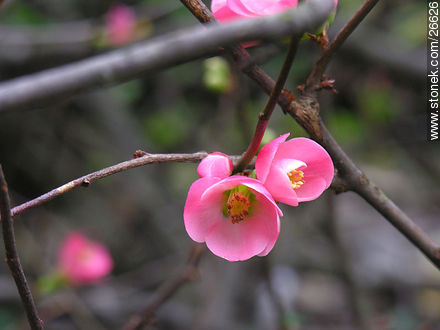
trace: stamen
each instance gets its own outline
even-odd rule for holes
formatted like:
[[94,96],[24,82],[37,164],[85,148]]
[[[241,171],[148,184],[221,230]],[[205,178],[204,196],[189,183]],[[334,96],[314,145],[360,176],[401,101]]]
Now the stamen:
[[229,217],[232,223],[234,224],[238,223],[242,221],[250,215],[250,209],[252,205],[251,198],[252,193],[246,188],[246,190],[240,189],[239,187],[230,191],[226,204],[226,210],[225,215]]
[[301,187],[305,182],[304,178],[303,180],[304,174],[304,172],[300,170],[293,170],[287,173],[287,174],[291,182],[291,186],[293,189],[297,189]]

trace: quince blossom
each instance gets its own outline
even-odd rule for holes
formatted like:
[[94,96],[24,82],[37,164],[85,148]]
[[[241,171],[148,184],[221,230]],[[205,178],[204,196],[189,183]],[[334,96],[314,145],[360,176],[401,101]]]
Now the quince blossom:
[[317,143],[310,139],[306,138],[294,138],[285,142],[290,133],[287,133],[275,139],[263,147],[258,154],[255,167],[257,177],[264,185],[272,195],[276,201],[295,206],[300,202],[309,201],[316,199],[330,186],[334,175],[334,167],[331,159],[326,150]]
[[193,183],[188,194],[184,210],[184,220],[186,231],[195,242],[206,242],[208,248],[216,255],[231,261],[246,260],[256,255],[265,256],[271,251],[279,235],[280,229],[280,222],[279,218],[282,214],[269,192],[258,180],[239,175],[230,176],[232,168],[229,158],[222,154],[216,153],[205,158],[199,165],[198,172],[202,177]]
[[90,240],[82,234],[78,232],[73,232],[65,238],[58,252],[58,267],[61,274],[63,276],[70,282],[74,284],[90,284],[109,274],[113,267],[113,261],[111,256],[106,247],[96,242]]

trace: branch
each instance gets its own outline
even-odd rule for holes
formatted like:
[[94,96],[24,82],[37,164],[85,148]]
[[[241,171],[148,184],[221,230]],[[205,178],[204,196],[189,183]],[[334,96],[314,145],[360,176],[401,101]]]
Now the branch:
[[288,52],[277,80],[266,105],[263,111],[259,114],[259,118],[254,135],[245,153],[243,154],[234,170],[235,174],[243,171],[254,157],[256,155],[270,118],[274,110],[286,81],[296,54],[300,40],[301,35],[296,35],[291,38]]
[[0,166],[0,208],[3,237],[6,257],[6,261],[9,267],[15,282],[25,310],[31,329],[43,329],[43,324],[38,315],[35,304],[20,261],[16,246],[13,224],[11,213],[9,196],[8,192],[8,188],[1,165]]
[[161,285],[148,305],[140,315],[133,316],[123,328],[125,330],[132,330],[141,329],[146,326],[151,325],[154,321],[154,315],[157,309],[170,298],[184,285],[189,282],[193,281],[199,277],[197,267],[200,261],[202,255],[206,249],[204,245],[196,243],[194,243],[185,266],[177,276]]
[[341,46],[345,41],[353,32],[361,22],[377,3],[380,0],[367,0],[363,5],[349,21],[345,25],[339,32],[332,42],[328,46],[323,52],[317,61],[312,71],[307,79],[305,86],[305,92],[313,92],[319,83],[322,76],[328,64],[336,52]]
[[143,156],[116,164],[83,176],[73,180],[38,197],[13,208],[11,213],[13,217],[21,213],[30,208],[35,207],[51,200],[77,187],[87,187],[93,182],[111,175],[134,168],[150,164],[158,163],[177,162],[199,162],[209,154],[205,152],[198,152],[191,154],[148,154],[143,152]]
[[[0,111],[38,107],[55,102],[61,98],[98,87],[106,86],[127,81],[155,71],[219,52],[219,46],[229,46],[242,41],[251,40],[262,40],[278,38],[283,36],[301,33],[306,30],[312,30],[322,24],[329,14],[332,8],[332,2],[327,0],[323,3],[319,0],[311,0],[295,9],[276,15],[264,17],[252,20],[240,20],[229,24],[213,26],[206,28],[197,27],[175,32],[135,45],[92,57],[88,59],[14,79],[4,83],[0,84]],[[179,49],[179,51],[170,51],[170,49]]]
[[[402,211],[375,185],[361,172],[334,139],[321,120],[319,113],[319,105],[314,94],[302,96],[298,101],[292,101],[289,96],[289,91],[280,95],[278,102],[284,112],[289,114],[310,134],[311,138],[321,144],[329,153],[338,171],[337,183],[339,191],[346,191],[351,190],[356,192],[368,202],[378,211],[398,230],[414,244],[436,267],[440,270],[440,246],[436,243]],[[242,48],[230,53],[237,64],[247,76],[256,82],[265,93],[270,94],[274,87],[275,81],[253,62],[246,50]],[[368,0],[342,30],[335,39],[339,41],[331,49],[335,52],[378,0]],[[198,11],[192,11],[193,15],[197,15]],[[203,13],[204,17],[209,17],[208,13]]]

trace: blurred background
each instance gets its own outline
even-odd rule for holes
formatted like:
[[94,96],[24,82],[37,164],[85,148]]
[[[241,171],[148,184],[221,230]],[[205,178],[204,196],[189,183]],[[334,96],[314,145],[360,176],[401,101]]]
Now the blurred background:
[[[378,213],[354,193],[335,194],[328,190],[317,200],[294,208],[282,205],[284,215],[279,240],[268,257],[232,264],[205,251],[199,267],[200,278],[184,287],[157,311],[155,327],[159,329],[310,329],[440,329],[440,275],[429,261]],[[116,329],[124,325],[132,315],[144,309],[159,286],[180,272],[192,245],[183,225],[183,208],[189,185],[197,179],[196,164],[177,163],[144,166],[103,179],[86,188],[80,188],[14,218],[18,249],[39,310],[48,329]],[[0,158],[9,186],[13,206],[27,201],[82,175],[127,160],[137,148],[152,153],[218,151],[231,155],[242,153],[250,141],[259,113],[268,99],[251,80],[233,69],[223,58],[210,58],[191,62],[117,86],[75,96],[49,107],[0,114]],[[436,241],[440,243],[440,152],[438,144],[426,142],[425,82],[426,62],[426,3],[421,1],[381,1],[333,60],[326,75],[336,80],[337,94],[326,91],[320,93],[322,115],[332,134],[358,165],[398,205]],[[91,56],[133,42],[137,42],[198,23],[179,1],[144,0],[119,2],[75,0],[6,0],[0,11],[0,77],[2,81]],[[109,247],[115,266],[111,275],[94,285],[55,288],[45,291],[40,280],[57,268],[57,251],[64,237],[74,229]],[[0,263],[0,329],[20,329],[27,327],[20,301],[6,263]],[[294,92],[303,83],[320,51],[316,44],[308,40],[302,42],[287,85]],[[109,10],[121,4],[131,7],[135,23],[129,38],[115,42],[108,31]],[[248,49],[271,76],[276,78],[288,46],[281,42],[261,45]],[[264,142],[288,131],[293,136],[307,136],[304,130],[278,109],[272,117]],[[329,33],[332,37],[361,5],[360,0],[340,0],[338,13]]]

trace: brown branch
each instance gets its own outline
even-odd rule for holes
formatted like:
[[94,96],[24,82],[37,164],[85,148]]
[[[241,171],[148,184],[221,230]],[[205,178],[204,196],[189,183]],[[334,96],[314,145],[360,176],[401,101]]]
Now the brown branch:
[[362,21],[377,3],[380,0],[367,0],[362,6],[355,14],[344,26],[339,32],[334,39],[325,49],[317,61],[306,82],[304,92],[314,92],[318,86],[321,78],[328,64],[336,52]]
[[12,209],[12,215],[13,217],[21,213],[30,208],[40,205],[53,199],[73,189],[81,186],[86,187],[95,181],[111,175],[141,166],[157,163],[178,162],[198,162],[208,155],[206,152],[198,152],[191,154],[150,154],[146,153],[141,157],[126,161],[94,172],[75,179],[36,198],[17,206]]
[[15,282],[24,307],[31,329],[43,329],[43,324],[41,319],[39,318],[34,301],[21,264],[19,256],[17,251],[10,205],[10,201],[8,192],[8,188],[1,165],[0,166],[0,208],[3,238],[5,247],[6,261],[9,267]]
[[142,313],[132,317],[129,321],[123,328],[125,330],[132,330],[141,329],[148,326],[151,326],[154,321],[155,314],[158,308],[176,293],[177,293],[179,289],[187,283],[196,280],[199,276],[197,268],[202,255],[206,249],[204,245],[198,243],[194,243],[190,251],[188,259],[185,266],[182,270],[176,277],[171,279],[158,288],[152,299]]
[[[319,143],[329,152],[338,171],[338,192],[351,190],[356,192],[367,201],[378,211],[398,230],[414,244],[436,267],[440,270],[440,245],[436,243],[401,210],[375,185],[361,172],[343,150],[328,131],[322,121],[319,114],[319,105],[313,93],[303,95],[299,100],[293,102],[289,95],[289,91],[280,95],[278,102],[285,113],[289,113],[310,135],[313,139]],[[266,94],[270,94],[276,82],[254,63],[247,51],[242,48],[237,48],[230,54],[241,70],[250,78],[257,83]],[[330,46],[332,50],[328,60],[346,39],[375,4],[379,0],[367,0],[361,8],[345,26]],[[192,11],[193,15],[198,15],[198,11]],[[203,12],[204,17],[209,17],[208,13]],[[199,0],[191,0],[199,2]]]
[[254,135],[245,153],[243,154],[234,170],[235,174],[243,171],[254,157],[257,152],[266,129],[268,123],[278,101],[278,99],[286,82],[297,51],[302,33],[292,36],[286,57],[274,87],[271,92],[267,103],[263,111],[259,114],[259,118],[257,124]]

